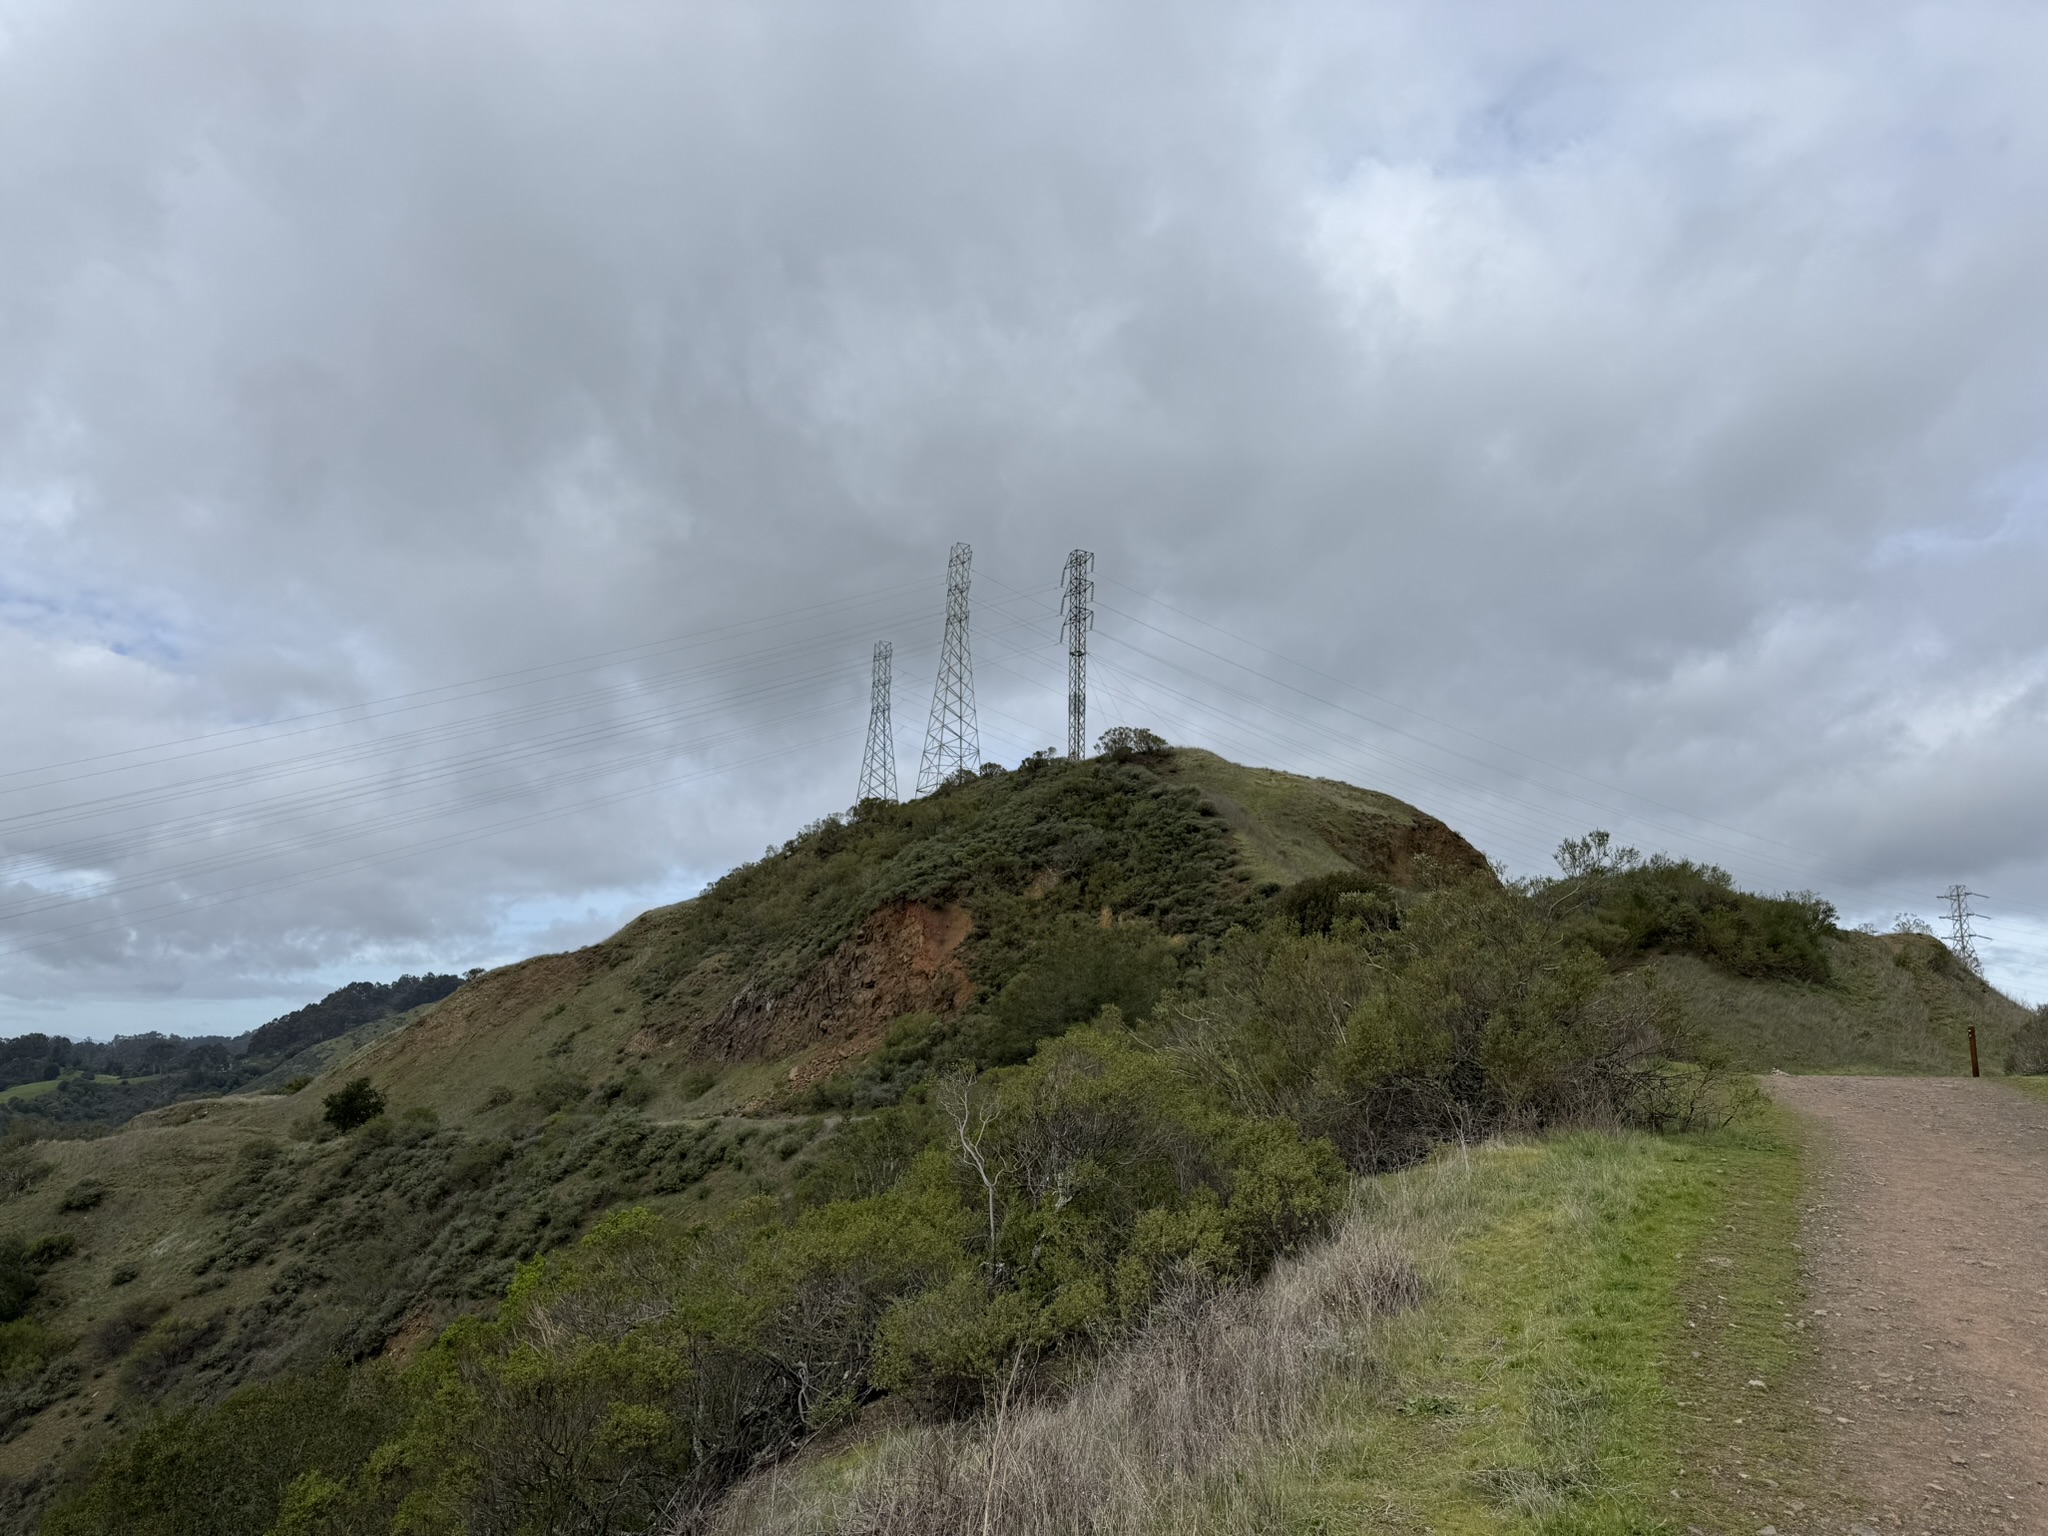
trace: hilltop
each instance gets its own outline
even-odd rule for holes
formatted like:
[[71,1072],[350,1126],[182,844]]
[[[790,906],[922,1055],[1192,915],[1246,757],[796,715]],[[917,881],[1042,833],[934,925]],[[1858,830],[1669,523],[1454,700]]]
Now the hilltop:
[[[215,1401],[233,1389],[338,1358],[406,1363],[455,1318],[489,1309],[523,1263],[583,1236],[612,1212],[632,1205],[688,1223],[725,1212],[830,1210],[911,1178],[938,1083],[1028,1075],[1059,1037],[1092,1024],[1197,1014],[1220,1027],[1255,974],[1262,933],[1298,934],[1313,964],[1349,967],[1330,986],[1366,997],[1386,966],[1315,960],[1334,929],[1369,944],[1429,911],[1433,892],[1480,893],[1470,899],[1528,953],[1598,954],[1601,978],[1657,978],[1648,1013],[1669,1025],[1679,1011],[1707,1054],[1760,1071],[1853,1065],[1879,1070],[1955,1069],[1969,1022],[1991,1071],[2031,1049],[2033,1018],[1914,937],[1836,931],[1831,912],[1737,892],[1716,872],[1658,862],[1558,885],[1550,905],[1568,914],[1538,932],[1480,853],[1445,824],[1402,801],[1332,781],[1227,763],[1193,748],[1030,760],[903,803],[826,818],[689,900],[642,914],[617,935],[475,976],[440,1002],[371,1020],[293,1056],[313,1080],[295,1093],[273,1075],[248,1092],[170,1105],[92,1141],[17,1139],[0,1153],[0,1211],[28,1290],[18,1322],[7,1322],[0,1469],[26,1504],[47,1494],[53,1470],[137,1421],[146,1404]],[[1393,1099],[1375,1131],[1334,1120],[1328,1087],[1294,1074],[1284,1048],[1253,1085],[1241,1053],[1285,1040],[1255,1004],[1232,1028],[1229,1113],[1331,1139],[1355,1167],[1408,1155],[1432,1124]],[[1186,1108],[1222,1168],[1279,1133]],[[345,1082],[364,1078],[386,1112],[347,1136],[322,1119],[321,1102]],[[1198,1067],[1204,1040],[1173,1047]]]

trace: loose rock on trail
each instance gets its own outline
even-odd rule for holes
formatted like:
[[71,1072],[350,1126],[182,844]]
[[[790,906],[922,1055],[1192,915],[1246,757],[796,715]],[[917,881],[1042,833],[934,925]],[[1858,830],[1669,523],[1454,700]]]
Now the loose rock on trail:
[[1975,1535],[1986,1531],[2048,1533],[2048,1241],[2048,1104],[1990,1080],[1773,1076],[1768,1082],[1776,1098],[1819,1124],[1820,1176],[1807,1215],[1814,1326],[1822,1338],[1822,1360],[1812,1410],[1826,1424],[1839,1480],[1861,1493],[1870,1530]]

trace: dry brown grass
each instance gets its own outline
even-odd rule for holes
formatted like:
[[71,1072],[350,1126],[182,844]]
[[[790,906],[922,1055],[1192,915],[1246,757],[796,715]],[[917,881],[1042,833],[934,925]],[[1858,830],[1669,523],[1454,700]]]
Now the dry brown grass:
[[1054,1533],[1241,1532],[1271,1528],[1273,1491],[1264,1469],[1309,1429],[1324,1391],[1334,1379],[1369,1367],[1376,1324],[1418,1302],[1424,1288],[1413,1260],[1356,1211],[1325,1242],[1283,1263],[1257,1288],[1176,1300],[1158,1309],[1145,1332],[1070,1395],[1051,1402],[1005,1405],[970,1423],[921,1426],[890,1436],[851,1466],[803,1465],[765,1471],[735,1491],[708,1524],[678,1523],[676,1533],[705,1528],[722,1536],[1037,1536]]

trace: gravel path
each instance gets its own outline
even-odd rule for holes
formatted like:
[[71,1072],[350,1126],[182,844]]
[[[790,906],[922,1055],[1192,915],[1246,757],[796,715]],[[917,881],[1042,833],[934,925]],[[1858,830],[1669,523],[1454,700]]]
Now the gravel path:
[[1772,1077],[1769,1086],[1777,1099],[1819,1123],[1820,1178],[1807,1217],[1815,1317],[1824,1352],[1819,1394],[1809,1407],[1830,1425],[1841,1474],[1868,1502],[1858,1531],[1947,1533],[2048,1532],[2048,1155],[2048,1104],[1995,1082],[1963,1079]]

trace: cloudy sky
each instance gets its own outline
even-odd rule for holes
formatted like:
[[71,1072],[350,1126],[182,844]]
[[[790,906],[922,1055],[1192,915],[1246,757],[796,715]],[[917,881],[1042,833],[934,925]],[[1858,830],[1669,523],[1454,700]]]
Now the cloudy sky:
[[0,1030],[242,1029],[346,979],[490,963],[590,940],[849,801],[857,780],[872,640],[895,642],[900,771],[914,778],[937,652],[947,545],[972,543],[983,754],[1005,762],[1064,739],[1056,577],[1070,547],[1098,554],[1093,724],[1139,723],[1233,756],[1380,786],[1444,817],[1518,873],[1586,827],[1725,865],[1759,888],[1824,890],[1852,921],[1938,916],[1945,886],[1982,891],[1990,974],[2023,997],[2048,997],[2048,142],[2048,13],[2024,4],[1757,3],[748,4],[0,0]]

